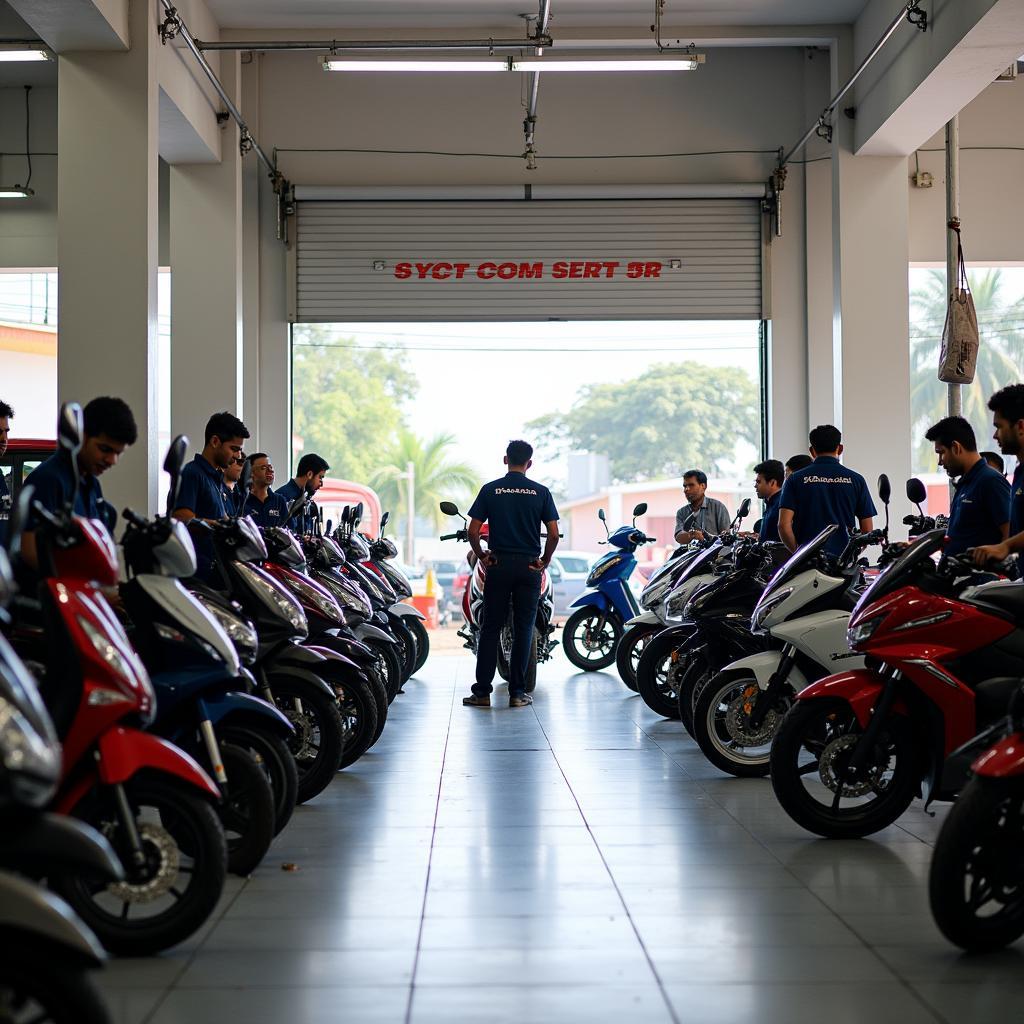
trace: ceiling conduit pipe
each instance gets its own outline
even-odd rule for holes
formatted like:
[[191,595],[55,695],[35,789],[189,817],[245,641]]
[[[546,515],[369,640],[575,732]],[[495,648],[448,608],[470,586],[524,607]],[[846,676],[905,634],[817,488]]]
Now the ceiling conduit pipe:
[[202,51],[228,51],[233,50],[256,51],[298,51],[309,50],[330,52],[345,51],[430,50],[484,49],[489,51],[504,50],[522,50],[537,46],[540,40],[546,47],[554,44],[548,35],[541,40],[536,37],[521,39],[381,40],[291,40],[265,41],[261,40],[211,41],[195,40],[197,48]]
[[[537,116],[540,76],[540,71],[533,71],[530,75],[528,90],[527,113],[524,121],[525,155],[527,170],[536,170],[536,161],[535,136]],[[551,0],[540,0],[537,30],[535,36],[535,54],[538,58],[543,55],[543,44],[546,39],[550,43],[548,32],[551,15]]]
[[928,13],[920,6],[920,0],[908,0],[877,41],[848,80],[832,98],[816,121],[794,146],[780,155],[779,164],[769,180],[769,193],[772,198],[774,229],[775,236],[782,235],[779,208],[786,175],[786,167],[796,155],[815,135],[830,144],[832,140],[831,116],[898,29],[905,21],[913,25],[923,32],[928,28]]

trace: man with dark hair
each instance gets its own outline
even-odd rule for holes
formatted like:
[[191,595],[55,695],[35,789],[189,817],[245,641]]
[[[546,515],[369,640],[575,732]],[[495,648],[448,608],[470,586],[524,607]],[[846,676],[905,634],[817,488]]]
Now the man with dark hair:
[[258,525],[264,528],[286,525],[288,504],[282,496],[271,489],[275,478],[275,472],[267,454],[259,452],[248,456],[251,467],[251,490],[244,500],[243,514],[251,516]]
[[[77,457],[77,465],[73,467],[68,450],[61,448],[38,466],[25,480],[25,486],[33,486],[33,499],[52,512],[59,511],[70,502],[78,480],[73,508],[75,513],[86,518],[101,519],[100,507],[102,492],[98,478],[115,465],[127,446],[134,444],[137,438],[137,427],[131,410],[121,398],[100,397],[92,400],[83,409],[83,438]],[[37,564],[33,529],[37,516],[29,516],[29,531],[23,536],[22,553],[26,562],[34,568]]]
[[764,513],[760,522],[758,538],[761,543],[780,542],[778,526],[781,491],[785,478],[785,468],[780,460],[769,459],[754,467],[755,475],[755,491],[758,498],[765,502]]
[[681,545],[686,544],[695,539],[705,540],[723,533],[729,528],[732,518],[726,506],[718,499],[706,497],[708,479],[702,470],[692,469],[683,474],[683,492],[689,504],[677,510],[674,537],[677,543]]
[[247,457],[244,451],[233,458],[225,469],[224,474],[223,494],[225,507],[228,516],[235,516],[240,515],[245,498],[238,486]]
[[[317,493],[323,485],[325,475],[330,467],[326,460],[315,453],[306,453],[300,458],[294,478],[276,491],[290,507],[303,492],[310,497]],[[298,514],[289,521],[288,527],[297,533],[307,533],[311,528],[312,521],[316,518],[316,507],[311,504],[305,514]]]
[[[476,679],[471,696],[462,699],[465,706],[490,707],[500,631],[504,625],[510,601],[512,606],[513,637],[510,658],[509,707],[523,707],[532,704],[532,696],[526,692],[526,676],[540,594],[541,574],[548,565],[558,543],[558,513],[549,489],[525,476],[532,463],[533,447],[523,440],[510,441],[504,459],[508,471],[505,476],[484,485],[469,510],[469,542],[477,558],[487,568],[482,624],[478,643]],[[485,521],[488,525],[488,550],[481,546],[481,532]],[[543,555],[540,546],[541,526],[546,527],[547,535]]]
[[926,433],[926,440],[933,442],[939,465],[952,478],[958,478],[952,500],[945,549],[946,554],[959,554],[971,548],[998,544],[1006,539],[1009,525],[1009,485],[1003,475],[992,469],[978,453],[975,433],[969,422],[961,416],[949,416],[937,422]]
[[811,464],[813,460],[809,454],[801,453],[793,456],[785,462],[785,479],[787,479],[795,472],[805,468]]
[[1002,475],[1005,475],[1005,463],[1001,455],[993,451],[983,451],[979,453],[988,465]]
[[[8,479],[0,466],[0,546],[6,546],[7,532],[11,503]],[[10,428],[10,421],[14,416],[14,410],[7,402],[0,400],[0,459],[6,454],[8,444]]]
[[854,526],[866,533],[873,528],[873,517],[876,513],[866,482],[861,475],[843,466],[838,459],[843,451],[841,433],[834,425],[819,425],[809,432],[809,450],[813,460],[809,465],[792,473],[785,481],[780,498],[779,533],[782,541],[791,552],[809,542],[831,523],[841,528],[833,533],[825,550],[834,555],[842,554]]
[[[204,447],[182,471],[180,487],[174,517],[189,525],[194,519],[211,523],[224,518],[229,514],[224,501],[224,471],[242,454],[244,441],[251,435],[243,422],[229,412],[221,412],[209,417],[204,436]],[[191,529],[197,557],[197,576],[209,581],[213,574],[214,549],[212,539],[206,529]]]
[[975,564],[983,565],[990,560],[1003,561],[1012,554],[1024,552],[1024,384],[1018,383],[1003,388],[991,396],[987,406],[993,413],[994,438],[1003,454],[1015,456],[1017,463],[1011,483],[1008,511],[1008,536],[1000,543],[979,546],[974,549]]

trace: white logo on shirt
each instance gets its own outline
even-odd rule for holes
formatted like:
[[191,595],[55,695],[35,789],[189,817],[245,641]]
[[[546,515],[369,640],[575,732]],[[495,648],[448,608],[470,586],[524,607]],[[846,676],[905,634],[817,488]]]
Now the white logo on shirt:
[[538,492],[536,490],[525,488],[504,488],[500,487],[495,489],[495,495],[512,494],[520,494],[536,496]]

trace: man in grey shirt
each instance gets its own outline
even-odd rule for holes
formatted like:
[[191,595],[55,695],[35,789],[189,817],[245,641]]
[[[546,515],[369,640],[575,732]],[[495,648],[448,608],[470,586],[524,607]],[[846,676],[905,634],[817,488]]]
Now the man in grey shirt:
[[695,539],[707,539],[712,538],[724,532],[729,528],[732,518],[726,506],[717,499],[706,497],[707,477],[702,470],[690,470],[683,475],[683,492],[689,504],[677,510],[674,536],[677,543],[685,544]]

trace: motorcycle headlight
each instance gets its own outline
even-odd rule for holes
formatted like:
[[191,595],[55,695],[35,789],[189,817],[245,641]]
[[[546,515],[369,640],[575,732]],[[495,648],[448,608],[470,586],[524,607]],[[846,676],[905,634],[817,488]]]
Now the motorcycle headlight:
[[9,776],[13,794],[18,801],[34,806],[41,806],[51,798],[60,776],[61,766],[61,749],[56,740],[43,737],[16,705],[0,696],[0,760]]
[[662,603],[669,591],[672,585],[672,581],[670,577],[664,577],[645,587],[640,596],[640,604],[646,611],[656,607]]
[[250,663],[256,657],[258,650],[258,637],[256,631],[249,622],[236,615],[230,613],[215,602],[203,600],[200,596],[199,599],[206,611],[213,617],[228,636],[234,645],[241,659],[246,663]]
[[137,683],[137,676],[128,660],[115,644],[86,618],[82,616],[77,616],[78,624],[90,641],[94,649],[111,668],[126,681],[130,683]]
[[351,592],[346,588],[327,577],[319,577],[318,582],[325,586],[342,606],[367,617],[372,616],[372,607],[368,599],[364,599]]
[[766,631],[762,625],[773,609],[787,599],[793,593],[793,587],[782,589],[766,598],[762,597],[755,609],[751,620],[752,632],[757,633],[762,633]]
[[847,632],[847,642],[851,650],[855,650],[860,645],[867,642],[876,630],[884,617],[885,616],[878,616],[865,620],[849,628]]
[[680,585],[665,601],[666,615],[671,617],[682,618],[685,613],[685,608],[698,584],[699,577],[695,577]]
[[272,579],[266,577],[246,563],[237,563],[236,568],[243,573],[247,580],[267,606],[287,621],[298,636],[308,636],[308,621],[304,611],[298,601]]
[[343,617],[340,607],[330,594],[323,593],[319,588],[308,584],[302,579],[295,577],[287,577],[285,583],[294,593],[315,606],[320,613],[326,618],[338,620]]

